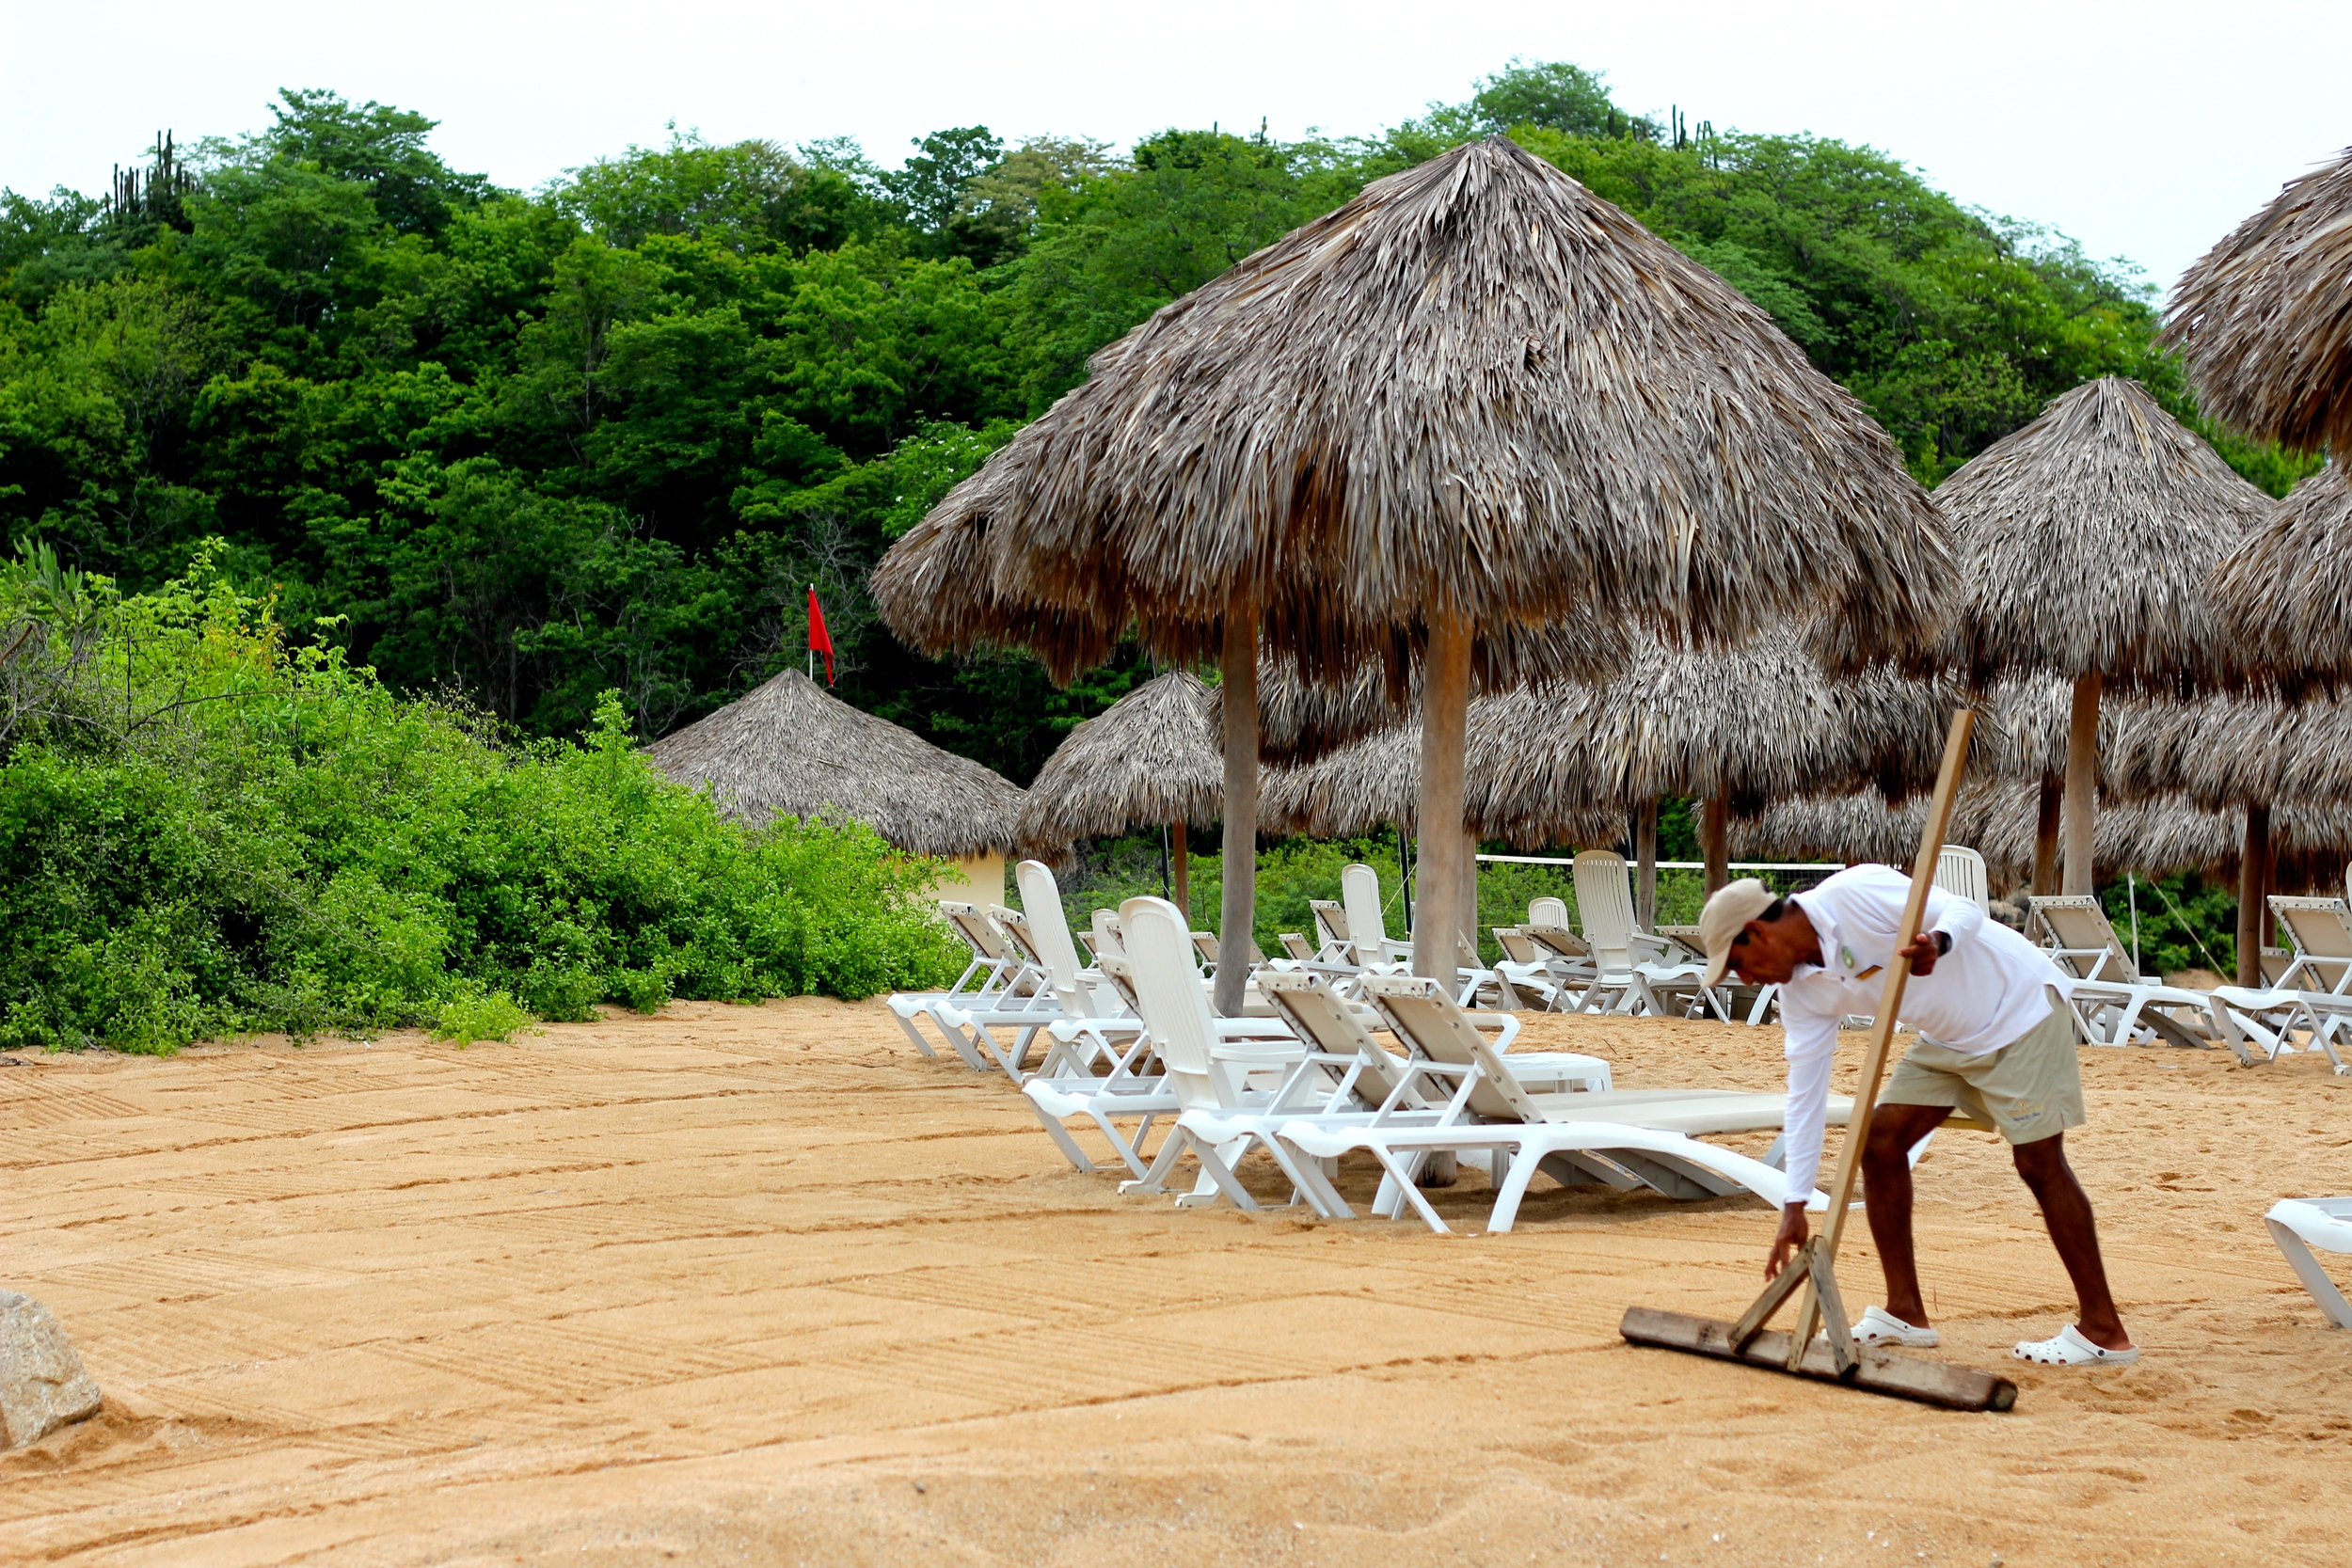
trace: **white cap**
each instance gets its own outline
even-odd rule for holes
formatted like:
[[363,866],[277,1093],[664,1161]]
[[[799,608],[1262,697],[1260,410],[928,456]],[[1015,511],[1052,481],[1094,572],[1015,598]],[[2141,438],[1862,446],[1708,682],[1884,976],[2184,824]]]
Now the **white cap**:
[[1756,879],[1749,878],[1728,883],[1708,898],[1698,925],[1708,961],[1704,983],[1710,988],[1720,984],[1729,964],[1732,944],[1739,939],[1748,923],[1760,917],[1779,897]]

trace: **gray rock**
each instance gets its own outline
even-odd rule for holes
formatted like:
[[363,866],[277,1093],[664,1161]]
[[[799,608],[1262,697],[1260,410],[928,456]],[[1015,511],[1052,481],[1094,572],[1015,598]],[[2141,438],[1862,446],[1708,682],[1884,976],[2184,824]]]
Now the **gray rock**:
[[89,1417],[99,1410],[103,1397],[54,1315],[41,1303],[16,1292],[0,1291],[0,1446],[13,1449],[38,1440],[56,1428]]

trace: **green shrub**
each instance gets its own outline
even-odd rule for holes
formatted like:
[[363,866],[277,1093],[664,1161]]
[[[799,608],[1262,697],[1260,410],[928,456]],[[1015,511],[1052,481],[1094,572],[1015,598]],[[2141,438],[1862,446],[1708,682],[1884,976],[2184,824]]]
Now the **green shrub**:
[[0,639],[32,628],[10,671],[17,717],[0,745],[0,1044],[167,1051],[200,1037],[243,1031],[365,1031],[422,1022],[443,1027],[496,995],[519,1018],[584,1019],[608,999],[644,1010],[677,997],[739,1000],[818,992],[850,998],[946,981],[957,968],[946,933],[919,898],[941,865],[891,848],[865,828],[786,820],[755,830],[723,819],[708,799],[665,780],[634,750],[619,702],[608,696],[583,739],[511,745],[478,715],[447,701],[400,699],[326,647],[291,646],[266,603],[240,594],[200,555],[188,577],[148,595],[117,600],[103,580],[76,581],[71,613],[23,566],[0,572]]
[[437,1006],[431,1031],[433,1038],[455,1042],[461,1049],[481,1040],[504,1041],[532,1022],[532,1016],[503,990],[484,991],[478,982],[460,981],[458,993]]

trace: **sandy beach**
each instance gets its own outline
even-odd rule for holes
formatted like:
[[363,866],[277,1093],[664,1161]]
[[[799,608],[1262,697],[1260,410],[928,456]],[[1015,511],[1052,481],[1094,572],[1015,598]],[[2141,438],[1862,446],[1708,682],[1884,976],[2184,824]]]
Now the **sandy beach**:
[[[1754,1203],[1681,1204],[1538,1183],[1514,1235],[1482,1237],[1483,1173],[1440,1197],[1460,1236],[1399,1223],[1175,1209],[1065,1167],[1009,1084],[913,1053],[879,1005],[801,1001],[749,1007],[690,1004],[462,1050],[421,1038],[207,1046],[167,1060],[48,1054],[0,1066],[7,1285],[54,1307],[108,1396],[102,1417],[0,1460],[0,1560],[129,1563],[2340,1563],[2352,1557],[2352,1337],[2328,1330],[2268,1241],[2260,1215],[2276,1196],[2352,1191],[2352,1085],[2311,1054],[2243,1070],[2220,1052],[2085,1051],[2091,1125],[2072,1139],[2142,1364],[2094,1374],[2013,1367],[2008,1345],[2058,1329],[2072,1299],[2030,1203],[1991,1139],[1941,1134],[1919,1167],[1921,1265],[1951,1358],[2015,1370],[2018,1409],[1965,1417],[1622,1344],[1613,1330],[1629,1302],[1730,1315],[1753,1293],[1771,1219]],[[1603,1053],[1623,1085],[1778,1086],[1780,1033],[1675,1022],[1534,1019],[1520,1046]],[[1848,1291],[1875,1300],[1876,1267],[1858,1226]],[[1348,1165],[1343,1186],[1368,1196],[1372,1168]]]

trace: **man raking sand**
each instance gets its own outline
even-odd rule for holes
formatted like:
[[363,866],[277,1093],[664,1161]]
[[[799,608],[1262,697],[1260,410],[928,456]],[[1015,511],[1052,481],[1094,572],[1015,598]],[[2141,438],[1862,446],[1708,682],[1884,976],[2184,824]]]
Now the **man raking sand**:
[[[1913,1243],[1910,1150],[1956,1110],[1999,1129],[2079,1296],[2080,1320],[2050,1339],[2019,1343],[2013,1353],[2019,1359],[2058,1365],[2118,1365],[2138,1358],[2110,1295],[2090,1201],[2064,1157],[2063,1132],[2085,1121],[2074,1034],[2066,999],[2073,983],[2026,938],[1991,920],[1972,902],[1934,888],[1927,897],[1925,925],[1902,954],[1911,962],[1899,1016],[1921,1037],[1890,1075],[1869,1123],[1862,1156],[1866,1214],[1884,1269],[1887,1304],[1868,1308],[1851,1330],[1860,1344],[1931,1347],[1940,1342],[1921,1298]],[[1753,878],[1729,884],[1709,897],[1700,920],[1710,988],[1731,968],[1749,985],[1779,984],[1788,1065],[1786,1167],[1792,1195],[1814,1191],[1840,1017],[1878,1010],[1882,977],[1895,961],[1911,879],[1886,866],[1860,865],[1838,872],[1805,893],[1781,898]],[[1802,1198],[1787,1203],[1764,1271],[1774,1279],[1808,1241]]]

